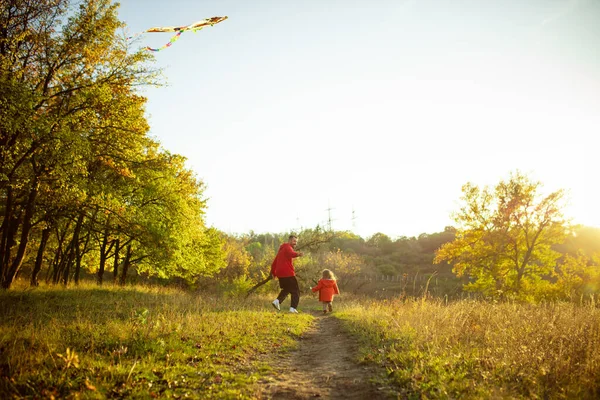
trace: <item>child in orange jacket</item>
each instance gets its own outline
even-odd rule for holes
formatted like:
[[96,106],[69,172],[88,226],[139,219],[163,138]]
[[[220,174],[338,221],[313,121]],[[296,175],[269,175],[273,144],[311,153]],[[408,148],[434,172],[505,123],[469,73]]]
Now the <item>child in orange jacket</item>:
[[322,273],[322,279],[319,280],[317,285],[311,289],[314,293],[315,292],[319,291],[319,300],[323,305],[323,313],[333,312],[332,303],[334,295],[339,294],[339,289],[334,275],[332,271],[325,269]]

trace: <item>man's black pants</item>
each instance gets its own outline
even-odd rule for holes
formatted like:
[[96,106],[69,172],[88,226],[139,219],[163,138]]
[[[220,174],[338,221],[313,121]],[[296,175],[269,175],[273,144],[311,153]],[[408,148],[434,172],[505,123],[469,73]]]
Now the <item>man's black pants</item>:
[[292,276],[293,277],[282,277],[278,278],[281,290],[277,298],[280,304],[284,301],[289,294],[291,294],[291,308],[297,308],[299,303],[299,298],[300,294],[299,287],[296,277]]

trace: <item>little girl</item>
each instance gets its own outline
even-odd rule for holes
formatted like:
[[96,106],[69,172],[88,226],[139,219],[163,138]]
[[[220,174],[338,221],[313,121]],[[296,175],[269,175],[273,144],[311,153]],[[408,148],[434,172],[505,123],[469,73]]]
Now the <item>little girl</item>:
[[311,289],[314,293],[315,292],[319,291],[319,300],[323,305],[323,313],[332,312],[333,310],[332,306],[333,296],[339,294],[339,291],[335,277],[332,271],[325,269],[322,273],[322,279],[319,280],[317,285]]

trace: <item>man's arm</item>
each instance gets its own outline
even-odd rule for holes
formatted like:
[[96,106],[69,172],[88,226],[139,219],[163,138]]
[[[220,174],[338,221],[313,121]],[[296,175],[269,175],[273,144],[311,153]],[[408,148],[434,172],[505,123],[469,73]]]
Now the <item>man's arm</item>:
[[291,258],[295,258],[303,255],[303,253],[301,252],[295,252],[291,245],[287,245],[285,251],[286,251],[286,255]]

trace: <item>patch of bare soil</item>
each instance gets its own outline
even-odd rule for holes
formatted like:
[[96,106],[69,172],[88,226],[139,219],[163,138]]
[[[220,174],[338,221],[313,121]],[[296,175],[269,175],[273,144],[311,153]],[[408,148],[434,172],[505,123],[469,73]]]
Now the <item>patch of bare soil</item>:
[[381,372],[373,368],[358,364],[356,360],[357,342],[343,330],[340,320],[329,314],[325,315],[314,312],[316,322],[302,337],[298,349],[277,359],[273,360],[274,375],[262,382],[260,398],[265,399],[311,399],[315,398],[334,399],[388,399],[393,398],[389,388],[376,386],[370,381],[376,374]]

